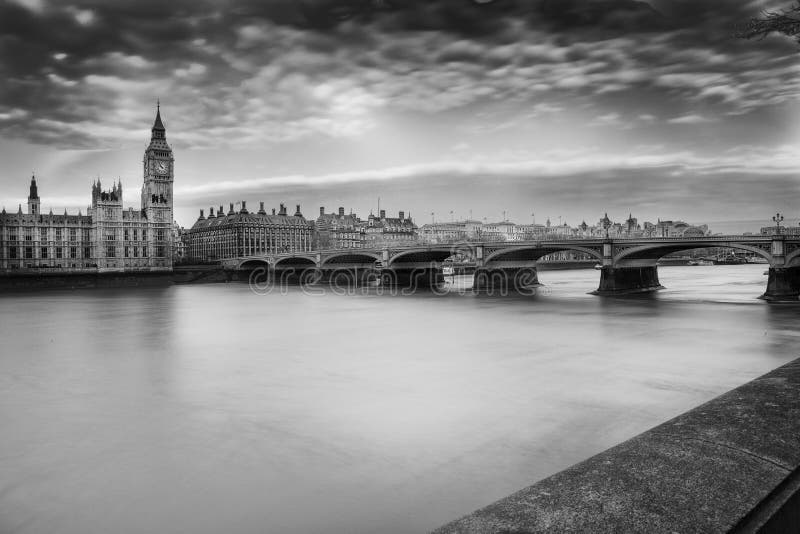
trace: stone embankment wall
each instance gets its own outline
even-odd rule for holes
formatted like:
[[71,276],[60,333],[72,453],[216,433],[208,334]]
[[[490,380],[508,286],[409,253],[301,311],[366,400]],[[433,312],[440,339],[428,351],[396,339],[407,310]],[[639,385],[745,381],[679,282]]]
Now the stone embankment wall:
[[437,530],[436,534],[497,533],[637,532],[658,533],[692,532],[715,533],[777,533],[800,532],[800,363],[798,359],[642,434]]

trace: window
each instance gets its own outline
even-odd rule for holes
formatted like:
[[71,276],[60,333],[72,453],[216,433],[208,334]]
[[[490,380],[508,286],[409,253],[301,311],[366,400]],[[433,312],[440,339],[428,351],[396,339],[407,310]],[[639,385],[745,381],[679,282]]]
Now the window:
[[13,246],[9,248],[9,255],[10,259],[16,259],[17,257],[17,247],[13,247]]
[[134,241],[138,240],[138,230],[134,228],[133,231],[133,239]]
[[147,231],[146,229],[142,229],[142,240],[147,240]]
[[40,228],[40,241],[47,241],[47,228]]
[[90,247],[84,247],[83,253],[83,257],[86,259],[90,258],[91,256],[91,251]]
[[41,253],[40,257],[43,259],[47,259],[48,257],[48,250],[46,247],[42,247],[40,253],[41,251]]
[[115,233],[114,229],[106,229],[105,235],[106,241],[115,241]]
[[70,240],[72,241],[76,241],[77,239],[77,231],[75,228],[71,228],[70,231]]
[[130,247],[126,246],[124,248],[124,257],[127,258],[129,257],[129,248]]
[[25,241],[32,241],[33,235],[33,229],[29,227],[28,227],[26,228],[25,229]]
[[[126,227],[126,229],[124,229],[124,240],[129,240],[129,231]],[[127,257],[127,254],[126,255]]]
[[61,259],[63,256],[63,251],[62,247],[56,247],[56,257],[57,259]]
[[106,256],[111,258],[116,257],[115,251],[116,253],[115,247],[111,246],[107,246],[106,249]]
[[77,258],[77,247],[70,247],[70,258],[74,259]]
[[57,241],[61,241],[62,239],[62,230],[61,228],[57,228],[55,231],[55,240]]
[[15,227],[9,227],[8,234],[8,240],[11,241],[16,241],[17,239],[17,228]]
[[165,257],[164,250],[165,252],[165,247],[163,246],[157,246],[156,249],[156,257],[162,258]]
[[157,235],[156,239],[159,241],[163,241],[164,239],[164,230],[162,229],[158,229],[157,231]]
[[90,230],[86,229],[84,229],[83,232],[83,241],[90,241]]
[[33,257],[33,247],[25,247],[25,259],[32,259]]
[[139,248],[137,247],[133,247],[133,255],[134,257],[138,257]]

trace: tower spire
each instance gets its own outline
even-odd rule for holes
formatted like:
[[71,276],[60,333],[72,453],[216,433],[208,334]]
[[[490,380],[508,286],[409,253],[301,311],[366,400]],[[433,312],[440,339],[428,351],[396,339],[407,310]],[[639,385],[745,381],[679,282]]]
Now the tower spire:
[[163,124],[162,120],[160,116],[160,99],[157,103],[157,113],[154,124],[152,129],[154,133],[157,130],[161,131],[165,131],[165,128]]
[[154,123],[151,129],[151,140],[148,149],[155,148],[165,150],[170,150],[166,142],[166,130],[160,114],[160,99],[157,102],[157,111]]

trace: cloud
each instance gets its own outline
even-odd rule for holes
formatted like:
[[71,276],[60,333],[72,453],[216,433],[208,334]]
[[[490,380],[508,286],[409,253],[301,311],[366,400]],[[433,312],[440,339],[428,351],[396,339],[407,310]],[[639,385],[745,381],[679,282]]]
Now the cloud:
[[[499,0],[482,4],[463,0],[360,2],[305,0],[242,1],[232,5],[178,0],[166,6],[153,2],[83,0],[67,3],[10,3],[0,6],[0,25],[6,45],[0,51],[0,73],[7,82],[0,90],[0,101],[29,115],[0,123],[0,135],[23,135],[33,141],[85,147],[114,145],[122,140],[102,137],[92,130],[73,135],[91,106],[97,121],[125,118],[124,130],[140,130],[154,98],[161,97],[184,131],[199,131],[212,124],[233,145],[287,141],[310,136],[344,137],[364,134],[377,124],[366,111],[440,113],[495,102],[517,102],[518,106],[584,107],[592,117],[620,113],[620,109],[600,108],[596,96],[631,95],[628,101],[637,107],[643,90],[660,96],[658,107],[675,116],[687,100],[706,103],[715,114],[736,114],[792,100],[800,87],[799,72],[787,47],[779,43],[760,46],[731,42],[728,24],[753,14],[753,7],[734,2],[639,2],[627,0]],[[331,95],[327,102],[315,96],[314,88],[340,84],[345,96]],[[122,111],[122,104],[139,107],[138,114]],[[348,106],[359,112],[354,119],[345,117]],[[198,135],[190,143],[199,147]]]
[[667,122],[671,124],[699,124],[703,123],[714,122],[714,119],[709,118],[701,115],[695,114],[691,114],[678,117],[676,117],[668,120]]
[[[221,181],[202,169],[182,179],[181,190],[189,199],[251,188],[361,186],[375,182],[394,187],[406,180],[422,183],[426,176],[451,177],[451,186],[486,175],[522,181],[527,177],[551,175],[564,178],[576,192],[601,186],[578,183],[595,171],[611,174],[619,170],[629,179],[638,172],[668,180],[677,176],[709,177],[718,185],[726,173],[781,177],[797,160],[776,155],[769,144],[789,142],[794,104],[800,91],[800,70],[793,41],[777,38],[745,43],[730,38],[733,26],[758,12],[756,3],[731,0],[497,0],[481,4],[466,0],[386,0],[379,2],[332,0],[242,0],[226,4],[210,0],[147,0],[36,2],[0,2],[0,135],[2,156],[20,141],[61,149],[138,148],[149,133],[157,98],[176,154],[213,149],[222,153],[244,149],[263,153],[263,171],[238,182],[233,175]],[[633,151],[637,143],[657,148]]]
[[[641,171],[645,169],[671,169],[695,175],[719,175],[752,173],[764,176],[790,174],[795,171],[800,149],[785,146],[769,151],[749,151],[745,163],[734,150],[721,157],[708,157],[689,152],[666,153],[659,147],[640,147],[636,152],[624,156],[611,156],[599,152],[589,153],[582,149],[545,152],[535,156],[527,155],[502,161],[491,158],[472,157],[382,168],[314,175],[297,174],[248,179],[223,180],[199,184],[177,186],[176,193],[184,198],[218,192],[223,197],[239,191],[259,189],[279,189],[291,186],[313,186],[363,182],[400,181],[408,179],[423,179],[430,176],[446,176],[452,178],[463,176],[494,176],[538,178],[575,176],[593,173],[606,173],[616,171]],[[456,146],[453,150],[466,150],[467,146]]]

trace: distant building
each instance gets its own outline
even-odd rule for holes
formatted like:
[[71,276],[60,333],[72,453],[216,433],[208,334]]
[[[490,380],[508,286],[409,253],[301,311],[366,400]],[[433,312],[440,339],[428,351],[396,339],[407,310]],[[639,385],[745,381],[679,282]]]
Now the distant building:
[[532,224],[518,225],[519,232],[521,233],[521,239],[526,241],[531,240],[537,240],[548,234],[549,229],[545,224]]
[[324,207],[320,207],[319,216],[316,220],[317,248],[321,250],[330,249],[346,249],[363,247],[366,236],[361,220],[354,214],[345,214],[345,208],[340,206],[337,213],[325,214]]
[[697,226],[681,221],[660,221],[655,225],[653,233],[648,237],[701,237],[709,235],[708,225],[703,225]]
[[503,222],[491,223],[486,223],[481,226],[481,236],[484,241],[517,241],[522,240],[523,233],[517,225],[509,221],[501,221]]
[[420,241],[428,244],[451,243],[466,241],[472,236],[476,235],[475,228],[480,228],[480,223],[473,221],[459,221],[457,222],[445,222],[426,224],[419,228],[419,237]]
[[371,213],[366,221],[362,221],[358,223],[359,227],[364,233],[364,246],[372,248],[386,246],[410,245],[418,243],[418,227],[414,223],[410,216],[406,217],[404,212],[400,211],[398,217],[387,217],[385,210],[380,210],[378,218]]
[[305,219],[301,214],[299,204],[294,215],[289,216],[285,207],[282,203],[278,213],[267,214],[261,201],[259,212],[249,213],[243,200],[240,211],[235,211],[233,202],[226,214],[221,205],[216,215],[211,207],[207,219],[202,209],[196,222],[186,233],[187,257],[193,261],[213,261],[230,258],[271,253],[306,252],[311,250],[314,236],[314,223]]
[[778,232],[778,227],[774,226],[770,226],[768,227],[763,227],[759,230],[761,235],[774,235],[778,233],[785,235],[800,235],[800,227],[788,226],[780,226],[780,232]]
[[186,244],[184,240],[185,230],[176,222],[174,221],[172,231],[172,243],[173,247],[172,251],[173,259],[173,263],[182,263],[186,258]]
[[91,204],[84,215],[41,213],[41,202],[35,177],[31,179],[26,214],[19,205],[18,213],[7,213],[4,208],[0,215],[0,271],[5,273],[28,269],[56,269],[62,272],[170,271],[173,264],[173,202],[174,160],[172,151],[166,140],[165,130],[159,108],[151,132],[151,140],[144,154],[144,180],[141,193],[141,208],[123,208],[122,183],[114,183],[110,190],[104,190],[98,179],[92,186]]

